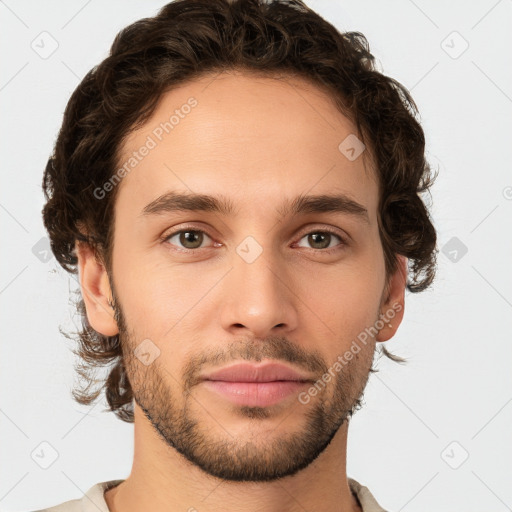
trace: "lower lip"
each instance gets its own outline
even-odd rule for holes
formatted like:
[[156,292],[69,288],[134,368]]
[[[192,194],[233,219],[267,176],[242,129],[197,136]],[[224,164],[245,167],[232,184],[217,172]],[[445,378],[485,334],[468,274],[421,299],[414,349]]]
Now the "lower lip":
[[283,381],[261,382],[241,382],[213,381],[207,380],[202,382],[210,389],[220,394],[232,402],[240,405],[266,407],[276,404],[292,394],[297,393],[306,386],[310,382],[300,381]]

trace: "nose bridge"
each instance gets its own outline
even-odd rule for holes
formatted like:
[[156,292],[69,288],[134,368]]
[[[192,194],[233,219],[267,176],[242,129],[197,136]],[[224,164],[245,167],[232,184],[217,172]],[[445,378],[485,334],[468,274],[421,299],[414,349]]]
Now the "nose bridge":
[[261,299],[257,301],[261,303],[264,298],[267,301],[275,300],[277,295],[282,292],[278,283],[277,272],[271,267],[278,268],[280,263],[276,261],[276,257],[272,255],[272,249],[268,247],[264,249],[252,237],[248,237],[248,239],[241,243],[236,250],[237,254],[235,258],[234,267],[234,273],[238,278],[244,289],[244,295],[248,298]]
[[245,327],[258,337],[263,337],[271,333],[274,328],[294,328],[296,323],[296,314],[289,283],[287,285],[282,263],[279,259],[279,254],[270,247],[270,234],[266,239],[265,247],[252,236],[248,236],[236,247],[233,256],[233,270],[228,274],[227,292],[222,313],[222,320],[225,329],[229,329]]

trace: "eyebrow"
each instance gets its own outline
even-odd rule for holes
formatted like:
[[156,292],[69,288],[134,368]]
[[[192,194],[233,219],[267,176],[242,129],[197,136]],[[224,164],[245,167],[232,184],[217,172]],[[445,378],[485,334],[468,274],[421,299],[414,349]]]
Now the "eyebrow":
[[[140,216],[150,216],[179,211],[190,211],[197,212],[201,211],[219,213],[225,215],[232,215],[235,211],[232,201],[222,195],[217,197],[209,195],[192,193],[179,193],[171,191],[162,195],[144,207]],[[333,195],[323,194],[321,195],[300,195],[294,199],[286,201],[282,206],[276,209],[277,214],[284,217],[288,215],[304,215],[310,213],[338,213],[349,214],[369,225],[368,211],[365,207],[344,194]]]

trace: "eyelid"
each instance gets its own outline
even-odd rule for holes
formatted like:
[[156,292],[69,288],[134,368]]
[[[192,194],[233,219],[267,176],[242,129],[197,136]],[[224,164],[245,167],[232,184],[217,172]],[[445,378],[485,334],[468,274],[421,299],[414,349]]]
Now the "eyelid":
[[312,225],[314,226],[309,226],[300,231],[302,237],[307,234],[315,232],[326,232],[337,236],[346,243],[348,243],[349,235],[344,232],[338,228],[333,227],[324,225]]

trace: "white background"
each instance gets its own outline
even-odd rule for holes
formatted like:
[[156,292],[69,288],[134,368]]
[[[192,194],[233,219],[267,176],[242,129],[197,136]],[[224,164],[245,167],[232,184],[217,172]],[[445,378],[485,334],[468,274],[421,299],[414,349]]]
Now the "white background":
[[[407,294],[405,318],[395,338],[385,345],[392,351],[410,359],[404,367],[382,358],[379,373],[371,376],[365,395],[366,406],[355,414],[349,430],[348,474],[368,487],[382,505],[391,511],[503,511],[512,509],[512,394],[510,365],[512,361],[511,325],[512,315],[512,178],[510,151],[512,143],[512,1],[494,0],[440,2],[431,0],[356,1],[310,0],[306,3],[342,30],[357,30],[365,34],[384,71],[409,88],[419,108],[427,139],[428,158],[441,171],[433,192],[433,216],[439,237],[439,267],[436,282],[430,290],[420,294]],[[59,333],[59,325],[68,330],[73,328],[69,289],[76,289],[76,281],[61,270],[53,257],[44,263],[32,251],[46,234],[41,220],[43,170],[59,129],[67,100],[86,72],[104,58],[116,33],[130,22],[156,13],[164,1],[120,0],[26,1],[0,1],[1,43],[0,107],[1,153],[0,223],[2,231],[0,278],[0,511],[33,510],[79,497],[96,482],[129,476],[133,454],[133,427],[104,412],[104,400],[89,408],[77,405],[69,395],[75,378],[72,343]],[[53,445],[59,457],[48,469],[41,469],[30,456],[43,440]],[[30,46],[43,30],[58,42],[58,50],[44,60]],[[455,262],[441,251],[454,236],[468,251]]]

